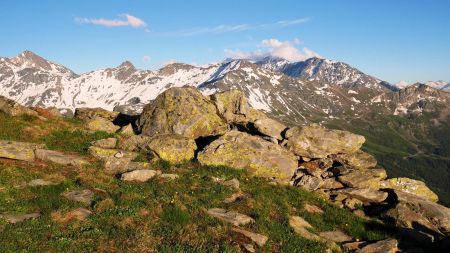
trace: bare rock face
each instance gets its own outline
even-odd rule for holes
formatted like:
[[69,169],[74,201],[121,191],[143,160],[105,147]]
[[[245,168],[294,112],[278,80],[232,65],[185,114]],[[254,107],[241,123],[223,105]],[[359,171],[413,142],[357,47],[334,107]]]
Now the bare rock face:
[[334,155],[333,158],[334,160],[339,162],[344,165],[352,169],[366,169],[375,167],[377,164],[377,160],[371,155],[363,151],[359,150],[355,152],[350,154],[346,153],[343,153]]
[[103,139],[92,142],[91,144],[94,146],[102,148],[111,149],[115,148],[117,144],[117,139],[115,138],[105,138],[107,139]]
[[100,108],[76,108],[75,112],[74,117],[81,120],[86,121],[90,119],[98,118],[102,118],[106,120],[111,122],[115,120],[119,114],[119,112],[108,111],[104,109]]
[[219,115],[226,120],[227,123],[231,123],[244,124],[250,122],[254,122],[258,119],[267,117],[263,113],[252,108],[249,104],[247,99],[242,91],[236,90],[229,90],[231,91],[219,92],[210,96],[211,100],[217,108]]
[[143,111],[140,118],[139,124],[143,135],[152,136],[167,134],[175,134],[194,139],[221,134],[227,130],[227,126],[223,119],[217,115],[217,110],[214,104],[201,94],[197,89],[190,87],[183,87],[181,88],[170,88],[161,94],[151,103],[146,106]]
[[2,112],[10,116],[16,116],[27,115],[36,116],[40,115],[37,112],[30,109],[14,101],[3,96],[0,96],[0,112]]
[[333,154],[345,153],[349,154],[354,153],[360,149],[365,140],[363,136],[354,134],[346,131],[327,129],[316,124],[302,127],[296,127],[289,129],[286,133],[287,140],[286,144],[289,150],[302,157],[315,158],[324,158]]
[[162,159],[174,164],[177,164],[194,159],[195,150],[198,149],[194,140],[179,135],[169,134],[164,135],[159,135],[152,138],[148,143],[145,148],[151,151],[154,155],[160,159]]
[[416,195],[420,197],[424,198],[433,202],[437,202],[438,200],[438,196],[432,191],[428,188],[424,182],[417,180],[406,178],[390,178],[392,179],[387,179],[381,182],[381,188],[388,188],[397,190]]
[[278,145],[267,141],[259,137],[250,135],[245,133],[232,130],[214,141],[198,154],[198,160],[203,165],[212,165],[218,166],[223,165],[241,169],[246,169],[256,176],[267,177],[275,177],[279,179],[290,179],[297,168],[297,161],[295,156]]

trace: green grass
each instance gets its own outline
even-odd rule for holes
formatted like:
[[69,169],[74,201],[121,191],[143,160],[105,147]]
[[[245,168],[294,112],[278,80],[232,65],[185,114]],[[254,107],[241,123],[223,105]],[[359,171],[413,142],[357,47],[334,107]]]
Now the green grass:
[[92,132],[88,132],[80,130],[73,130],[64,129],[60,130],[53,131],[48,135],[41,138],[42,142],[46,144],[47,148],[56,150],[76,152],[86,154],[91,142],[94,141],[107,138],[114,137],[114,134],[110,134],[105,132],[100,131]]
[[[230,209],[249,215],[255,219],[256,223],[245,226],[248,230],[267,235],[269,240],[262,250],[268,252],[294,252],[300,250],[307,252],[324,252],[326,245],[299,237],[288,225],[288,215],[298,215],[303,217],[313,225],[316,232],[341,229],[350,235],[361,240],[376,240],[388,237],[391,232],[390,228],[360,219],[348,211],[334,206],[312,194],[293,187],[271,185],[264,179],[251,178],[246,172],[225,167],[204,167],[191,162],[177,167],[165,168],[165,172],[180,174],[180,179],[172,181],[157,179],[141,184],[125,183],[113,177],[103,175],[99,167],[84,168],[97,172],[94,177],[77,173],[67,168],[52,168],[28,170],[19,166],[11,165],[0,165],[1,185],[8,186],[0,195],[0,212],[24,213],[39,210],[42,214],[41,218],[17,224],[0,223],[0,252],[40,251],[59,252],[87,252],[110,251],[114,252],[135,251],[176,252],[239,252],[239,243],[250,241],[232,232],[230,225],[207,215],[205,210],[215,207]],[[61,192],[77,189],[92,188],[94,185],[102,189],[107,193],[98,193],[93,204],[89,208],[95,213],[83,222],[74,221],[67,224],[61,224],[51,219],[53,213],[57,211],[63,213],[83,205],[68,201],[60,196]],[[227,179],[237,178],[241,183],[241,190],[250,194],[251,198],[230,204],[222,203],[224,199],[232,194],[234,190],[214,182],[211,177]],[[34,188],[15,189],[12,185],[32,179],[48,176],[49,173],[60,173],[66,176],[60,185]],[[324,214],[311,214],[301,210],[305,202],[323,207]],[[108,179],[103,183],[93,183],[104,177]],[[156,163],[154,168],[160,168],[160,164]],[[26,171],[33,171],[30,175]]]

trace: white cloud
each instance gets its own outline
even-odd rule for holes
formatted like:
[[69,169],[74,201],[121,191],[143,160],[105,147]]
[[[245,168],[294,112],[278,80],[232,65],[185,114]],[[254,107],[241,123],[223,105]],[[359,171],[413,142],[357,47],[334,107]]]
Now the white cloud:
[[151,57],[147,55],[145,55],[142,57],[142,61],[144,62],[148,62],[151,61]]
[[80,24],[91,24],[109,27],[121,27],[125,26],[138,27],[146,27],[147,25],[143,20],[137,17],[127,14],[119,14],[121,15],[117,15],[122,19],[110,19],[98,18],[100,19],[92,18],[88,18],[76,17],[74,20]]
[[257,60],[267,56],[271,56],[278,57],[294,62],[295,61],[302,61],[312,57],[320,57],[317,53],[305,47],[301,49],[296,48],[295,45],[301,44],[299,39],[294,39],[294,41],[282,41],[275,39],[262,40],[258,46],[257,44],[258,49],[254,51],[247,52],[239,50],[235,50],[225,49],[225,55],[230,58],[243,59]]
[[300,18],[302,19],[288,20],[278,21],[273,23],[259,24],[242,24],[232,25],[224,24],[212,27],[197,27],[175,31],[161,33],[156,35],[165,36],[170,36],[179,37],[199,35],[206,34],[219,34],[223,33],[244,31],[253,30],[261,30],[273,28],[280,28],[295,25],[302,24],[309,21],[311,18]]

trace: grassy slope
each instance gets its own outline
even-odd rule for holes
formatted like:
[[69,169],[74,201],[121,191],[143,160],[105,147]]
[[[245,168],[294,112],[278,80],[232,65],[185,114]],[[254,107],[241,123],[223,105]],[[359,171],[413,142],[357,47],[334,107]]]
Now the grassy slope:
[[430,115],[426,115],[408,118],[393,116],[389,116],[373,115],[372,117],[364,119],[354,119],[350,122],[336,121],[328,125],[328,127],[348,130],[365,136],[367,140],[363,148],[368,152],[377,157],[378,163],[387,169],[389,177],[409,177],[425,181],[439,196],[442,203],[448,206],[450,206],[450,168],[450,122],[435,127],[430,120]]
[[[270,240],[262,250],[266,252],[323,252],[325,245],[298,237],[289,226],[287,220],[289,215],[300,215],[310,222],[317,231],[326,231],[338,228],[361,240],[375,240],[388,237],[390,229],[374,222],[362,220],[346,210],[338,208],[318,198],[314,195],[293,187],[274,186],[262,179],[252,178],[242,171],[224,167],[202,167],[194,162],[176,166],[170,166],[166,163],[153,164],[154,168],[181,175],[179,179],[172,181],[157,179],[141,184],[124,183],[116,178],[102,173],[101,163],[95,162],[81,170],[42,163],[32,164],[0,160],[0,212],[25,213],[36,211],[43,213],[41,218],[12,225],[0,220],[0,252],[17,252],[21,251],[40,252],[44,251],[57,252],[95,252],[99,251],[116,252],[134,251],[157,252],[238,252],[240,245],[249,240],[231,231],[231,226],[204,214],[208,208],[221,207],[238,211],[249,215],[256,220],[255,224],[248,225],[247,229],[267,235]],[[42,122],[38,120],[27,118],[16,120],[0,115],[3,119],[0,124],[0,139],[9,139],[46,142],[50,148],[77,152],[83,155],[87,144],[92,140],[105,137],[106,133],[80,134],[70,134],[80,128],[78,122],[59,121]],[[75,221],[65,222],[62,218],[66,212],[84,205],[66,200],[60,196],[61,192],[88,188],[99,188],[105,191],[97,193],[93,205],[85,207],[94,212],[86,221]],[[236,178],[241,182],[241,189],[253,197],[231,204],[226,204],[222,201],[233,193],[232,189],[218,184],[211,180],[211,176],[227,179]],[[14,187],[35,178],[41,178],[62,183],[54,186],[16,188]],[[303,203],[316,204],[324,209],[325,214],[312,214],[302,211]],[[26,134],[26,128],[38,124],[40,134],[34,133]],[[15,132],[6,126],[15,126]]]

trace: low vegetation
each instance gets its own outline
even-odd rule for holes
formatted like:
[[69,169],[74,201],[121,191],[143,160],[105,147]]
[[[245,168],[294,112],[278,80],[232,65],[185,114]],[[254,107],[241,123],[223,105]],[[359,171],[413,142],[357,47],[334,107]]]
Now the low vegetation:
[[[245,226],[250,230],[268,236],[270,241],[259,251],[266,252],[322,252],[328,247],[318,242],[307,240],[297,235],[288,224],[288,216],[299,215],[312,224],[316,232],[340,229],[359,240],[379,240],[391,236],[391,227],[357,217],[349,211],[335,206],[315,195],[297,188],[270,184],[266,179],[250,177],[246,172],[226,167],[215,167],[201,166],[194,162],[177,165],[172,165],[164,161],[152,164],[152,169],[178,174],[179,178],[172,180],[161,178],[155,178],[145,183],[127,183],[104,173],[101,163],[94,161],[81,169],[46,163],[26,163],[0,160],[0,213],[20,213],[41,212],[41,218],[12,224],[0,219],[0,252],[196,252],[239,252],[243,244],[248,243],[248,239],[232,231],[232,226],[207,215],[205,210],[215,207],[230,209],[246,214],[255,219],[255,223]],[[84,156],[87,143],[93,140],[109,137],[104,133],[83,134],[76,122],[58,120],[58,124],[38,119],[10,119],[0,116],[1,139],[20,140],[43,142],[51,149],[77,152]],[[94,201],[88,206],[64,199],[60,193],[79,189],[92,189],[95,193]],[[217,183],[213,178],[239,179],[241,191],[250,194],[249,198],[228,204],[223,201],[237,190]],[[92,215],[83,220],[70,219],[66,214],[79,206],[92,210]],[[27,182],[38,178],[58,183],[54,185],[35,187],[26,186]],[[323,214],[308,213],[302,209],[305,203],[317,205],[324,210]],[[24,130],[33,126],[36,132]],[[4,126],[15,126],[14,132]],[[16,135],[15,132],[23,132],[27,135]]]

